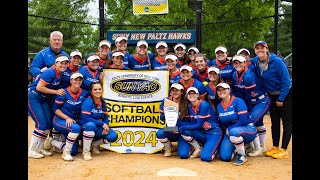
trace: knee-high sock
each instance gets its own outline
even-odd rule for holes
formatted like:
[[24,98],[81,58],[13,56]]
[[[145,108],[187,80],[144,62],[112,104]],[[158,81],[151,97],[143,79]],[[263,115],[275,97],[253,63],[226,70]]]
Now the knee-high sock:
[[266,143],[266,129],[265,125],[261,126],[258,126],[257,129],[259,136],[260,144],[263,145]]
[[66,144],[67,143],[56,140],[52,140],[51,143],[51,145],[61,150],[64,150],[64,148]]
[[254,145],[255,146],[253,146],[255,150],[257,150],[261,151],[260,140],[259,135],[257,132],[256,138],[252,141]]
[[43,143],[46,138],[46,136],[45,131],[42,131],[38,129],[34,129],[33,133],[31,137],[29,148],[29,151],[34,150],[38,148],[41,140],[43,140]]
[[98,139],[100,140],[92,141],[92,146],[99,147],[102,143],[103,145],[103,139]]
[[60,132],[56,130],[53,128],[52,129],[52,135],[54,140],[56,140],[60,141],[60,136],[61,136]]
[[80,133],[75,133],[69,132],[67,137],[66,139],[66,143],[65,147],[63,151],[65,151],[62,153],[69,153],[70,155],[72,147],[79,134]]
[[92,141],[95,135],[95,132],[93,131],[84,131],[83,134],[83,153],[91,152],[90,151],[90,149]]
[[171,142],[167,139],[169,138],[165,138],[163,139],[158,139],[164,146],[166,148],[170,148],[171,146]]
[[181,135],[184,139],[186,141],[196,149],[200,148],[200,145],[197,140],[190,136]]
[[242,136],[238,137],[234,136],[230,136],[230,140],[234,145],[238,154],[244,155],[245,153],[244,142],[244,138],[243,140]]

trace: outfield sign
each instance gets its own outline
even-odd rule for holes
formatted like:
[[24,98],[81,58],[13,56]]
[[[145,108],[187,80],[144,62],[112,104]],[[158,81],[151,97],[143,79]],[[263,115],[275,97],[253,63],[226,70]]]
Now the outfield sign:
[[131,70],[103,69],[105,74],[103,81],[103,97],[106,102],[106,106],[108,114],[109,126],[118,134],[118,138],[115,142],[108,144],[103,144],[102,147],[120,153],[154,153],[162,150],[163,145],[156,137],[157,130],[166,126],[165,120],[160,120],[160,105],[163,99],[168,96],[169,88],[169,71],[157,70],[145,70],[141,71]]
[[168,0],[134,0],[132,1],[133,7],[133,13],[134,15],[149,14],[167,14],[168,12]]
[[110,30],[108,31],[107,32],[107,40],[114,44],[115,41],[117,37],[122,36],[126,37],[128,40],[128,44],[136,44],[140,40],[144,40],[148,42],[148,43],[152,43],[156,44],[159,41],[164,41],[167,43],[183,43],[188,44],[188,43],[192,44],[195,43],[196,37],[195,38],[196,35],[195,30]]

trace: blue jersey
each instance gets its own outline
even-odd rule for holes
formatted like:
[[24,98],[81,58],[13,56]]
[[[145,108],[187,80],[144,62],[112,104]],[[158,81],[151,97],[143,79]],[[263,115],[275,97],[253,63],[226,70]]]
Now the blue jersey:
[[57,109],[60,109],[61,111],[72,119],[77,121],[79,117],[82,103],[88,96],[89,94],[90,93],[80,88],[76,95],[71,91],[70,86],[68,88],[64,88],[64,89],[66,92],[66,94],[62,96],[57,96],[54,104],[53,109],[54,113]]
[[[160,105],[160,111],[159,109],[160,113],[160,119],[165,121],[164,108],[164,103],[165,99],[169,99],[169,100],[173,101],[173,96],[169,96],[171,97],[167,97],[163,99]],[[186,118],[182,121],[181,122],[180,115],[180,108],[178,111],[178,118],[176,126],[179,127],[185,124],[186,124],[187,120],[188,121],[190,120]]]
[[152,60],[154,61],[151,61],[151,68],[155,70],[165,70],[167,69],[167,65],[165,59],[165,58],[156,57]]
[[55,64],[55,59],[58,54],[62,54],[68,57],[69,59],[69,55],[62,49],[61,48],[59,53],[54,53],[56,52],[52,51],[51,46],[50,46],[46,48],[37,53],[35,57],[30,66],[29,70],[33,77],[35,77],[42,72],[40,70],[45,67],[49,68],[50,67]]
[[205,70],[201,72],[200,73],[199,69],[193,70],[194,71],[193,76],[194,78],[202,82],[207,81],[205,82],[210,82],[209,78],[208,77],[208,66],[206,66]]
[[69,86],[70,86],[70,80],[71,74],[78,71],[80,69],[78,68],[74,68],[70,67],[70,63],[69,65],[65,71],[64,71],[62,76],[61,79],[60,86],[61,88],[65,88]]
[[198,89],[200,96],[201,97],[205,96],[207,93],[205,88],[203,84],[203,83],[196,79],[192,78],[190,83],[189,84],[185,84],[183,79],[180,79],[180,83],[184,86],[184,92],[186,93],[188,88],[191,87],[196,87]]
[[219,126],[219,122],[218,122],[216,114],[209,103],[207,101],[203,100],[199,100],[199,102],[195,107],[190,103],[192,102],[188,102],[188,107],[189,115],[186,117],[189,117],[191,122],[193,122],[193,124],[184,126],[184,130],[197,130],[208,131],[214,128]]
[[83,89],[89,92],[90,92],[90,86],[92,82],[98,82],[99,80],[99,76],[100,78],[101,71],[97,70],[94,71],[92,70],[87,66],[83,66],[77,71],[83,75],[83,81],[81,87]]
[[169,79],[170,82],[170,87],[171,85],[171,84],[176,83],[178,83],[180,81],[181,77],[180,73],[180,69],[177,70],[179,71],[172,73],[170,73],[170,79],[169,77],[170,81]]
[[213,61],[212,59],[212,66],[215,66],[219,68],[221,77],[224,81],[231,80],[232,80],[232,74],[236,71],[233,65],[234,64],[232,64],[228,61],[223,64],[221,64],[218,60],[214,59]]
[[243,126],[249,124],[252,120],[249,118],[248,111],[247,107],[244,101],[240,98],[236,97],[232,95],[230,100],[228,104],[224,104],[222,100],[217,107],[217,113],[219,117],[220,122],[224,130],[227,128],[230,130],[233,127],[239,126]]
[[283,102],[288,94],[290,89],[292,85],[292,81],[291,81],[289,72],[283,59],[272,53],[271,52],[269,59],[269,61],[264,71],[259,67],[259,62],[258,64],[259,59],[258,56],[252,58],[252,63],[254,64],[255,68],[254,73],[260,78],[262,83],[263,81],[263,86],[265,91],[271,94],[275,94],[275,93],[279,94],[278,100]]
[[132,55],[130,55],[129,60],[129,69],[138,70],[149,70],[151,67],[150,68],[151,64],[152,60],[153,62],[154,57],[153,53],[148,53],[148,57],[150,61],[150,65],[146,56],[146,58],[139,58],[136,54]]
[[209,82],[205,87],[207,94],[208,99],[216,106],[221,102],[221,100],[217,94],[216,91],[216,87],[214,86]]
[[40,76],[36,79],[35,80],[30,86],[30,91],[32,91],[39,95],[43,96],[44,97],[49,97],[49,94],[46,94],[41,92],[37,90],[36,89],[37,85],[39,82],[39,81],[43,82],[46,86],[47,88],[56,90],[59,89],[60,89],[60,83],[62,75],[62,73],[58,73],[54,65],[53,66],[47,69],[47,70],[40,74]]
[[101,100],[101,102],[97,107],[95,104],[92,98],[91,97],[87,97],[83,102],[81,106],[81,111],[80,115],[79,124],[81,125],[87,122],[93,122],[98,127],[102,127],[104,124],[105,122],[108,126],[109,124],[109,122],[107,113],[106,108],[102,108],[105,107],[106,107],[106,102],[103,100]]
[[[122,52],[125,56],[123,60],[123,64],[125,68],[123,69],[129,69],[128,63],[129,61],[130,53],[127,51],[123,52]],[[109,57],[112,57],[112,54],[116,51],[110,51],[109,53]]]
[[242,98],[245,102],[248,108],[248,111],[251,112],[252,108],[252,104],[256,104],[266,98],[265,93],[262,86],[262,82],[259,83],[259,81],[257,77],[252,71],[247,68],[242,72],[240,73],[236,71],[233,75],[234,82],[237,89],[236,94],[236,96]]

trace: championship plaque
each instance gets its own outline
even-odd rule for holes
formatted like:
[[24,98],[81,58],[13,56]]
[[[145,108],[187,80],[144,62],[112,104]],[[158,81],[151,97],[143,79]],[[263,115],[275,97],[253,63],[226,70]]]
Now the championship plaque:
[[163,131],[166,132],[173,132],[178,131],[178,127],[176,126],[178,118],[179,104],[172,101],[168,99],[165,99],[164,102],[164,111],[165,119],[167,127],[165,127]]

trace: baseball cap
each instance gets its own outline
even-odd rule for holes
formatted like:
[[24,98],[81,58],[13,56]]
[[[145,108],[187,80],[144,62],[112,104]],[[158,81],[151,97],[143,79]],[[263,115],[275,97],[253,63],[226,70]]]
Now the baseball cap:
[[268,47],[268,44],[264,41],[258,41],[254,44],[254,48],[259,44],[261,44],[266,47]]
[[81,57],[79,58],[82,58],[82,56],[81,52],[77,51],[74,51],[70,53],[70,57],[73,57],[77,55]]
[[219,86],[220,87],[221,87],[225,89],[229,88],[230,90],[230,86],[226,83],[219,83],[216,87],[217,90]]
[[121,52],[114,52],[112,55],[112,57],[119,56],[123,56],[124,58],[124,54]]
[[116,38],[115,43],[117,43],[123,40],[128,41],[126,37],[122,36],[120,36]]
[[55,62],[55,63],[65,61],[69,61],[69,58],[68,57],[63,55],[63,56],[56,57]]
[[176,62],[177,58],[175,55],[173,55],[169,54],[171,55],[166,55],[165,60],[172,59],[170,60],[175,60]]
[[78,72],[76,72],[72,74],[70,78],[71,79],[75,79],[79,77],[83,78],[83,75],[80,73]]
[[197,88],[195,87],[189,87],[187,90],[187,94],[191,91],[193,91],[198,94],[199,94],[199,92]]
[[186,69],[187,70],[190,72],[192,72],[192,67],[188,65],[184,65],[180,67],[180,72],[181,72]]
[[89,61],[93,61],[97,59],[100,61],[100,60],[99,56],[95,55],[92,55],[87,58],[88,63]]
[[227,53],[227,49],[225,47],[221,46],[220,46],[215,49],[215,53],[218,53],[216,52],[221,51],[225,53],[226,51]]
[[179,47],[180,47],[185,50],[186,50],[186,46],[184,44],[180,43],[179,42],[176,46],[175,44],[174,50],[175,50]]
[[141,47],[139,46],[144,45],[148,48],[148,43],[145,41],[144,40],[140,40],[139,42],[138,40],[137,47]]
[[220,70],[216,67],[209,67],[208,69],[208,73],[210,73],[212,71],[216,72],[216,74],[220,74]]
[[194,47],[190,47],[188,50],[188,52],[190,52],[190,50],[196,51],[194,52],[198,54],[199,52],[198,48]]
[[245,51],[249,54],[247,55],[250,55],[250,51],[249,50],[245,48],[242,48],[237,51],[237,55],[238,55],[242,52]]
[[171,88],[175,88],[179,90],[183,90],[184,88],[181,84],[175,83],[173,83],[170,88],[171,90]]
[[155,47],[158,48],[161,46],[164,46],[166,49],[168,47],[167,43],[163,41],[159,41],[156,45]]
[[99,44],[99,48],[100,47],[104,45],[107,45],[110,49],[111,47],[111,43],[110,42],[106,40],[102,40]]
[[232,61],[237,60],[239,60],[241,62],[245,62],[246,60],[243,56],[239,55],[235,55],[232,59]]

